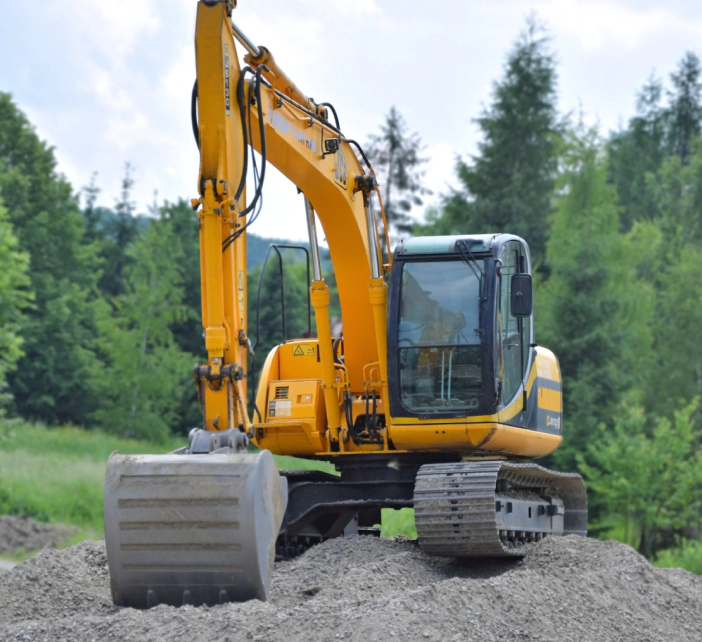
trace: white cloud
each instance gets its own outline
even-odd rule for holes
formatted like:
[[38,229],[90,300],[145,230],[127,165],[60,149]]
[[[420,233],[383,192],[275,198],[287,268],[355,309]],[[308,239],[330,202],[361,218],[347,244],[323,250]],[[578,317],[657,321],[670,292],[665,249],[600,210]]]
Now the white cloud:
[[315,11],[322,10],[338,19],[346,19],[351,18],[357,21],[378,15],[382,12],[375,0],[325,0],[321,2],[318,0],[301,0],[300,4],[313,8]]
[[455,171],[457,152],[454,146],[447,142],[442,142],[428,146],[424,154],[429,159],[425,166],[426,170],[425,178],[424,182],[428,188],[432,190],[433,194],[424,200],[429,203],[437,200],[440,195],[449,191],[450,187],[455,186],[457,181]]
[[640,46],[647,39],[658,34],[674,31],[679,31],[702,34],[702,22],[686,19],[667,8],[638,9],[613,2],[591,2],[585,3],[574,0],[559,0],[535,5],[536,10],[547,16],[551,27],[558,33],[575,37],[586,50],[598,50],[613,44],[632,49]]
[[173,59],[170,66],[160,80],[157,88],[164,98],[169,99],[177,99],[182,96],[184,87],[187,88],[193,84],[196,75],[195,64],[195,57],[192,47],[184,45],[179,55]]
[[673,33],[696,34],[702,36],[702,19],[688,16],[674,2],[663,6],[643,7],[637,4],[604,0],[538,0],[530,1],[518,0],[507,2],[484,3],[477,11],[484,16],[506,15],[524,17],[534,12],[539,20],[545,21],[550,30],[561,38],[576,41],[585,51],[596,51],[615,46],[631,50],[643,46],[645,42],[655,37]]
[[75,42],[82,50],[86,47],[102,54],[112,61],[118,60],[132,52],[139,39],[147,37],[157,31],[161,24],[158,11],[159,3],[155,0],[121,0],[117,2],[96,2],[92,0],[58,0],[44,6],[50,20],[64,30],[68,37],[67,42]]

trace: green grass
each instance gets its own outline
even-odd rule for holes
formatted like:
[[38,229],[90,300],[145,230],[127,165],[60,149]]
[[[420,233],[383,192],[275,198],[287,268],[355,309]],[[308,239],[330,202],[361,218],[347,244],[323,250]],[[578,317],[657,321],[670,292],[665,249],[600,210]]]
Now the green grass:
[[42,522],[59,522],[99,530],[102,525],[102,479],[105,467],[104,463],[90,459],[63,455],[35,454],[24,451],[0,452],[0,512],[4,514],[27,515]]
[[675,568],[679,567],[702,576],[702,541],[687,541],[675,548],[666,550],[659,552],[656,560],[653,565],[664,568]]
[[130,454],[168,452],[182,445],[183,439],[173,439],[166,443],[157,444],[121,439],[95,431],[87,431],[74,428],[53,428],[21,422],[0,420],[0,514],[27,515],[39,521],[51,523],[62,523],[76,527],[78,532],[61,544],[69,545],[87,538],[95,539],[102,537],[103,529],[102,498],[105,467],[109,455],[116,450]]
[[382,523],[381,526],[381,537],[387,537],[398,535],[403,535],[410,538],[415,539],[417,536],[414,520],[414,510],[410,508],[403,508],[398,510],[392,509],[382,509],[381,514]]

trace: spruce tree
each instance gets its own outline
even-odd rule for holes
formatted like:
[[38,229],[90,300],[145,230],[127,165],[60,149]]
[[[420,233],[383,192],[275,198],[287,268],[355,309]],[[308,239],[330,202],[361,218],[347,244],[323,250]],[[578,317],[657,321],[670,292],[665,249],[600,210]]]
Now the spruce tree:
[[[683,402],[687,402],[696,396],[702,396],[702,350],[699,338],[699,329],[702,325],[702,140],[693,138],[688,165],[683,165],[680,155],[672,156],[665,160],[656,176],[649,176],[648,187],[650,197],[662,213],[652,230],[644,247],[650,265],[647,276],[656,289],[656,312],[653,325],[654,341],[654,367],[650,369],[649,382],[645,404],[648,411],[659,415],[670,414]],[[701,417],[696,416],[697,425],[702,425]]]
[[205,343],[202,336],[201,289],[199,236],[199,219],[189,202],[180,199],[174,203],[166,202],[160,209],[161,216],[169,225],[182,251],[181,258],[178,263],[179,276],[183,290],[183,304],[186,311],[184,317],[172,325],[173,338],[181,350],[197,356],[201,359],[206,359]]
[[669,152],[680,156],[682,163],[686,165],[689,161],[691,150],[691,140],[700,135],[702,120],[702,85],[700,77],[702,73],[702,69],[698,56],[691,52],[687,52],[679,63],[677,72],[671,74],[672,90],[668,92],[669,98],[668,118],[669,124]]
[[608,142],[608,177],[617,189],[619,204],[621,208],[621,224],[624,231],[630,230],[636,221],[654,221],[659,215],[659,211],[654,201],[650,198],[646,188],[647,175],[658,170],[665,156],[668,126],[666,113],[661,103],[663,88],[661,80],[652,76],[637,95],[636,115],[629,120],[628,127],[612,134]]
[[528,243],[537,265],[543,260],[548,230],[548,220],[551,210],[550,200],[557,166],[556,151],[561,129],[557,114],[556,72],[555,59],[549,47],[549,40],[531,19],[508,56],[503,78],[494,85],[492,105],[476,120],[483,136],[476,155],[469,161],[459,160],[457,166],[460,187],[445,198],[441,212],[424,231],[435,233],[459,234],[489,232],[507,232],[522,236]]
[[424,204],[421,197],[431,193],[422,183],[424,172],[421,166],[428,161],[421,156],[423,146],[418,133],[408,133],[406,122],[394,105],[387,115],[380,134],[371,135],[367,150],[367,154],[377,174],[381,189],[385,216],[390,232],[399,233],[406,233],[412,230],[412,220],[409,214],[412,208]]
[[139,233],[140,219],[136,215],[136,205],[131,199],[131,192],[134,184],[133,169],[130,163],[125,163],[125,175],[122,180],[120,198],[116,200],[113,212],[103,213],[101,224],[101,233],[100,254],[104,261],[104,268],[99,284],[100,289],[107,298],[117,296],[125,291],[124,276],[125,270],[131,261],[130,255],[128,251]]

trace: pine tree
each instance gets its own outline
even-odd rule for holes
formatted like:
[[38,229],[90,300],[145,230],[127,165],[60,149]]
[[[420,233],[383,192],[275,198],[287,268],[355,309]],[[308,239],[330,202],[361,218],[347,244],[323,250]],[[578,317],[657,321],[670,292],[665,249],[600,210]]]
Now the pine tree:
[[557,118],[556,72],[554,56],[549,49],[549,41],[531,19],[526,30],[519,38],[508,56],[503,79],[494,85],[492,105],[477,119],[483,138],[478,147],[480,152],[469,162],[459,159],[457,166],[460,188],[445,197],[440,215],[432,220],[424,232],[459,234],[489,232],[508,232],[522,236],[528,243],[536,263],[543,262],[551,206],[550,202],[557,166],[556,150],[562,127]]
[[422,183],[424,172],[421,167],[428,160],[421,156],[423,148],[420,137],[416,132],[409,134],[404,119],[394,105],[387,115],[380,134],[371,135],[367,150],[367,154],[377,174],[381,189],[385,216],[390,232],[399,233],[411,231],[413,224],[409,213],[413,207],[423,205],[422,196],[432,193]]

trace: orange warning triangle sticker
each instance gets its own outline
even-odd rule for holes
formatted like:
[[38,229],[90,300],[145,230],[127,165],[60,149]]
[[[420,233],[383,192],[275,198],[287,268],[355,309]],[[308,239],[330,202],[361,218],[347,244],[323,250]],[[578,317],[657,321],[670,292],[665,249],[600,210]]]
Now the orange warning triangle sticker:
[[301,346],[298,345],[295,349],[293,353],[293,356],[304,356],[304,351],[303,351]]

